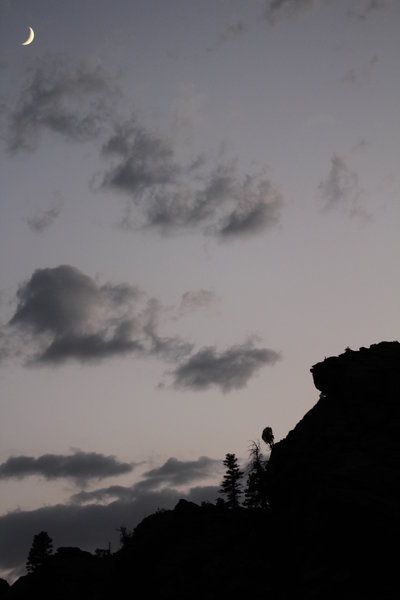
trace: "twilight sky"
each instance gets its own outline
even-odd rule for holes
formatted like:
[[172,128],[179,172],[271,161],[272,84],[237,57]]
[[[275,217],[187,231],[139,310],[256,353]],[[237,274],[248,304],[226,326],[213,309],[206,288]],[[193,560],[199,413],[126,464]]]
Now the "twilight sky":
[[[0,285],[0,572],[12,578],[24,564],[34,534],[45,529],[56,545],[76,545],[89,550],[117,542],[116,527],[131,526],[158,507],[172,507],[179,497],[215,500],[224,454],[234,452],[245,461],[250,441],[260,438],[263,427],[272,426],[277,440],[285,436],[318,399],[309,370],[312,365],[343,350],[399,338],[400,98],[400,2],[396,0],[67,0],[0,0],[0,150],[1,154]],[[32,45],[23,46],[30,25],[36,33]]]

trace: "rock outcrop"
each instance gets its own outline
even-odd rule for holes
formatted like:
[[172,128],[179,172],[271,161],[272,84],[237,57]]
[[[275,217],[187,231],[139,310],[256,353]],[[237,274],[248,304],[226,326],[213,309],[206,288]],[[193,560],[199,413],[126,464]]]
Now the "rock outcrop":
[[321,392],[320,399],[283,441],[274,445],[268,469],[271,505],[276,517],[277,562],[283,578],[286,570],[293,573],[289,584],[283,586],[282,597],[353,599],[364,598],[394,598],[400,591],[397,574],[397,547],[400,531],[400,345],[396,342],[384,342],[354,351],[348,349],[338,357],[329,358],[311,368],[315,385]]

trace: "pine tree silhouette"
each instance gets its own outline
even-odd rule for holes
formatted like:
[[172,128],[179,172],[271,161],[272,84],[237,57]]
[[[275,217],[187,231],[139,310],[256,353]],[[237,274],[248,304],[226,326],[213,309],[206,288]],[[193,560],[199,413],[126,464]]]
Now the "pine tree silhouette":
[[43,531],[38,534],[34,535],[32,545],[28,555],[26,566],[28,573],[32,573],[39,567],[43,565],[52,553],[52,540],[49,536],[47,532]]
[[233,454],[227,453],[223,463],[227,469],[222,482],[220,492],[227,498],[226,503],[229,508],[237,508],[239,505],[239,496],[243,493],[240,480],[242,479],[244,473],[240,470],[236,456]]

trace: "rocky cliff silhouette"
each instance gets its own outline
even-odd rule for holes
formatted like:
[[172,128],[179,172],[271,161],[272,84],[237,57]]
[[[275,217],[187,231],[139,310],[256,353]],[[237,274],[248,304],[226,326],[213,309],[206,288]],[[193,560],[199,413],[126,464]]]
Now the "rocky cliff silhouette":
[[[396,342],[382,342],[356,351],[347,350],[339,356],[329,358],[311,368],[315,386],[321,393],[319,401],[303,418],[284,440],[274,445],[268,468],[270,502],[279,534],[275,558],[285,584],[283,597],[325,598],[400,598],[400,589],[397,572],[397,549],[400,527],[400,344]],[[292,574],[289,581],[284,576],[288,571]]]
[[400,597],[397,551],[400,527],[400,344],[396,342],[384,342],[356,351],[348,349],[338,357],[331,357],[313,366],[311,370],[315,385],[321,393],[319,400],[284,440],[274,445],[266,472],[269,509],[234,509],[206,504],[199,506],[181,500],[173,511],[160,511],[146,518],[126,540],[123,548],[114,554],[95,557],[78,549],[62,549],[37,571],[20,579],[12,587],[3,586],[0,595],[8,599],[23,599],[38,595],[42,598],[108,598],[146,593],[149,598],[183,600],[220,600],[235,598],[286,600],[323,600],[394,599]]

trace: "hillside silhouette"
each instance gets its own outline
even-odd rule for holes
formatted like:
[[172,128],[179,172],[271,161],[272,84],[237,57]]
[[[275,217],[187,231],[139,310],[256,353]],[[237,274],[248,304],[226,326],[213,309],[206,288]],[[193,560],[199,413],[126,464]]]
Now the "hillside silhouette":
[[282,441],[273,444],[272,430],[266,427],[272,450],[269,461],[264,463],[262,471],[251,483],[258,482],[258,508],[247,501],[247,507],[226,502],[195,504],[181,499],[173,510],[160,510],[146,518],[131,532],[121,527],[121,549],[113,553],[105,550],[92,554],[76,548],[60,548],[30,573],[10,585],[0,579],[0,599],[52,598],[65,599],[108,598],[141,595],[162,600],[221,600],[225,598],[331,600],[398,599],[400,591],[397,546],[400,530],[400,343],[382,342],[356,351],[348,349],[338,357],[331,357],[313,366],[311,370],[315,385],[321,393],[317,403]]

